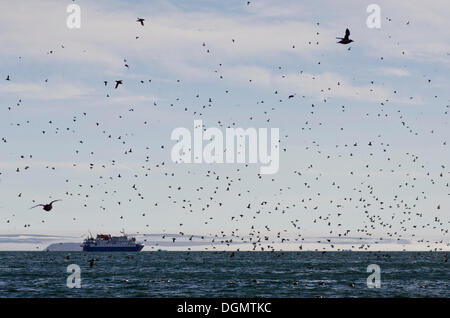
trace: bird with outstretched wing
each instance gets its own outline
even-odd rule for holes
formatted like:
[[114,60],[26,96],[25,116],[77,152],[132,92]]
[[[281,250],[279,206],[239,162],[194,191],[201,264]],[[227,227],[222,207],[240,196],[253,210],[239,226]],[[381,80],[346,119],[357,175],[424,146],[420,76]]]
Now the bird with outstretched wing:
[[43,210],[47,211],[47,212],[51,210],[52,210],[53,206],[53,202],[54,203],[58,201],[62,201],[59,199],[58,200],[54,200],[47,204],[39,204],[34,206],[29,209],[31,209],[41,206],[43,207]]

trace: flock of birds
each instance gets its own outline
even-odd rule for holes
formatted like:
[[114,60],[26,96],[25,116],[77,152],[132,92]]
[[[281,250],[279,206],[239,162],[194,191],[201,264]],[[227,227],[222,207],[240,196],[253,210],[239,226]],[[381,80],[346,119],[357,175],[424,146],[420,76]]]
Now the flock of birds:
[[[370,174],[360,183],[360,187],[355,187],[342,198],[337,197],[328,203],[329,207],[321,210],[315,200],[320,199],[321,193],[308,197],[302,197],[302,190],[310,191],[322,176],[318,175],[312,180],[305,179],[308,172],[313,172],[316,167],[312,162],[304,169],[300,168],[293,170],[292,174],[298,178],[298,183],[300,187],[297,191],[298,201],[284,202],[275,199],[295,190],[292,185],[284,186],[283,181],[271,176],[272,182],[277,182],[282,185],[272,198],[266,197],[258,202],[253,201],[246,204],[229,220],[237,224],[236,229],[230,232],[223,231],[200,237],[210,243],[207,248],[215,249],[221,246],[232,246],[237,243],[246,243],[253,246],[253,250],[276,251],[276,243],[293,243],[302,251],[305,238],[302,234],[302,213],[314,213],[313,222],[329,228],[328,234],[337,238],[352,238],[361,240],[373,237],[372,231],[381,229],[391,240],[400,240],[406,237],[414,237],[416,228],[429,229],[440,234],[441,239],[435,240],[418,238],[417,242],[426,244],[431,251],[436,244],[450,246],[444,239],[448,234],[448,223],[443,215],[436,214],[432,221],[423,225],[420,221],[424,214],[434,213],[441,209],[441,203],[434,203],[435,211],[421,211],[416,208],[417,202],[427,199],[427,194],[419,191],[412,202],[400,194],[394,194],[392,200],[378,196],[377,190],[370,182]],[[169,186],[168,202],[190,213],[198,213],[204,216],[206,212],[210,213],[204,223],[206,225],[214,219],[214,208],[226,208],[227,202],[216,199],[221,193],[230,194],[236,186],[245,182],[240,174],[248,165],[237,168],[235,177],[227,175],[219,175],[212,166],[204,176],[205,183],[196,187],[197,198],[181,198],[176,196],[184,191],[183,185]],[[264,214],[275,217],[279,215],[292,215],[288,227],[271,235],[271,224],[266,224],[262,229],[252,224],[247,234],[241,233],[244,229],[239,227],[239,222],[245,218],[253,221]],[[345,225],[340,219],[350,205],[359,210],[365,221],[358,229],[344,229]],[[431,186],[443,185],[449,196],[448,167],[441,164],[441,171],[436,175],[426,172],[426,176],[430,181]],[[390,143],[372,140],[363,145],[370,150],[369,158],[377,151],[383,154],[389,153]],[[299,126],[300,132],[312,131],[314,124],[321,126],[320,118],[314,118],[319,105],[313,103],[310,113],[313,119]],[[406,128],[414,136],[419,135],[414,127],[410,125],[402,111],[397,111],[399,128]],[[335,145],[341,149],[350,149],[349,153],[341,153],[337,157],[347,155],[351,158],[361,145],[357,142],[348,141],[341,145]],[[53,204],[63,199],[58,199],[32,206],[31,210],[40,206],[45,212],[59,213]],[[174,171],[168,171],[163,161],[152,166],[153,170],[161,169],[163,175],[169,178],[175,177]],[[202,116],[207,109],[215,107],[211,96],[202,108],[193,112],[193,117]],[[323,249],[342,250],[329,238],[316,241],[324,246]],[[307,151],[314,150],[329,160],[335,155],[322,153],[320,145],[314,141],[311,147],[307,147]],[[350,31],[347,27],[344,37],[338,37],[338,44],[347,45],[354,42],[350,37]],[[426,170],[426,163],[422,162],[419,156],[413,153],[407,153],[411,162],[418,163],[422,170]],[[415,177],[399,184],[399,188],[414,191]],[[139,191],[139,185],[133,184],[131,188],[140,200],[144,200],[144,194]],[[384,106],[389,102],[382,100],[378,117],[388,116]],[[276,112],[276,107],[262,111],[267,118],[266,122],[270,122],[270,115]],[[353,249],[366,250],[370,248],[370,244],[352,244]],[[239,198],[250,197],[251,188],[236,194]],[[191,241],[194,236],[185,234],[182,228],[183,224],[179,222],[180,230],[178,235],[187,236]],[[116,79],[114,89],[119,89],[125,82],[121,79]],[[162,239],[168,238],[175,244],[178,237],[162,234]],[[298,97],[296,92],[279,100],[280,102]],[[341,185],[337,182],[332,182],[332,190],[342,190]],[[236,123],[217,122],[222,127],[233,127]],[[136,22],[142,27],[146,26],[144,18],[137,18]],[[142,175],[147,176],[151,174],[149,166],[146,166]],[[125,155],[135,152],[132,146],[125,151]],[[7,74],[6,81],[14,81],[13,75]],[[126,135],[116,138],[125,144]],[[298,232],[296,239],[288,235],[294,231]],[[109,180],[119,180],[123,177],[119,174]],[[66,192],[69,201],[75,193]],[[267,178],[256,173],[256,180]],[[169,105],[171,109],[179,100],[178,98]],[[117,193],[112,189],[106,189],[105,193]],[[102,131],[109,139],[113,138],[108,132]],[[264,107],[264,101],[258,100],[257,104]],[[90,259],[90,267],[94,266],[95,259]],[[3,143],[7,143],[9,137],[2,137]],[[112,168],[120,162],[112,160]],[[128,61],[124,59],[125,67],[129,69]],[[346,112],[346,106],[342,104],[342,113]],[[288,136],[282,136],[282,146]],[[445,105],[445,115],[447,115],[449,106]],[[287,152],[288,148],[284,147],[280,153]],[[154,102],[154,106],[162,107],[160,103]],[[107,211],[106,207],[101,206],[100,211]],[[275,91],[274,95],[279,96],[282,92]],[[101,126],[101,122],[96,121],[95,126]],[[126,198],[116,203],[122,205]],[[89,189],[93,189],[93,185],[85,185]],[[151,162],[147,155],[145,163]],[[94,170],[95,166],[91,164],[89,169]],[[153,207],[158,207],[158,202],[154,202]],[[410,220],[419,220],[416,225]],[[379,237],[378,242],[382,243],[383,237]],[[354,175],[355,171],[350,171],[348,175]],[[195,199],[202,204],[196,206]],[[105,80],[103,84],[107,86],[109,81]],[[78,118],[74,116],[73,122],[77,122]],[[119,218],[126,222],[123,215]],[[206,53],[212,53],[206,47]],[[253,113],[248,119],[253,120]],[[161,149],[168,149],[162,144]],[[397,162],[399,168],[403,163]],[[184,113],[189,109],[184,107]],[[139,212],[145,217],[146,213]],[[75,188],[83,186],[77,184]],[[11,223],[9,218],[6,223]]]

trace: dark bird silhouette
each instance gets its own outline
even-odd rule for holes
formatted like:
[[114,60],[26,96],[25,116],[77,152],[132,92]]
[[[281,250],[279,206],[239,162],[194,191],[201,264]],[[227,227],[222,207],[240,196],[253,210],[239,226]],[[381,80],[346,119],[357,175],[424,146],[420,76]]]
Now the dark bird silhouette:
[[345,32],[345,34],[344,38],[340,38],[338,37],[336,38],[341,40],[336,43],[346,44],[348,44],[354,41],[350,39],[349,40],[350,32],[348,28],[347,28]]
[[36,207],[41,206],[43,207],[43,210],[47,211],[47,212],[52,210],[53,206],[51,205],[55,202],[60,201],[62,201],[58,199],[58,200],[51,201],[50,203],[46,204],[39,204],[32,207],[29,209],[32,209]]
[[115,89],[117,89],[120,84],[123,84],[122,80],[116,80],[115,83],[116,81]]
[[89,261],[90,266],[92,269],[93,265],[94,267],[95,261],[99,261],[97,259],[93,258],[92,257]]
[[142,18],[138,18],[136,21],[136,22],[140,22],[141,25],[144,26],[144,21],[146,20]]

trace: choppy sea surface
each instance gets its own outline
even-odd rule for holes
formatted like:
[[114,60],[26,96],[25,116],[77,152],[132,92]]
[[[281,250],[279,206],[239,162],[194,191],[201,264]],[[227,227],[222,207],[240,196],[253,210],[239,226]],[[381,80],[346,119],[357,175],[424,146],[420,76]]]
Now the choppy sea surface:
[[[447,252],[326,252],[235,252],[233,257],[231,252],[159,252],[122,253],[52,252],[0,252],[0,297],[284,297],[450,297],[450,265]],[[81,288],[67,288],[67,266],[76,263],[80,268]],[[372,263],[380,266],[380,288],[368,288],[367,283],[368,274],[367,267]],[[97,259],[91,268],[89,260],[93,258]]]

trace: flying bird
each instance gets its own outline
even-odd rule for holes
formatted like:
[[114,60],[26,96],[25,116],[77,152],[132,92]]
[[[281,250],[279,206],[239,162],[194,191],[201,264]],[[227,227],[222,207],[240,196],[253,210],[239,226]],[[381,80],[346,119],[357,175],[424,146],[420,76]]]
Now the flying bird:
[[115,89],[117,89],[120,84],[123,84],[122,80],[116,80],[115,83],[116,81]]
[[136,21],[136,22],[140,22],[141,25],[144,26],[144,21],[146,20],[142,18],[138,18]]
[[339,39],[341,40],[336,43],[346,44],[348,44],[354,41],[350,39],[349,38],[350,34],[350,30],[347,28],[345,32],[345,34],[344,38],[340,38],[338,37],[335,39]]
[[35,207],[42,206],[43,208],[43,210],[47,211],[47,212],[52,210],[53,206],[52,204],[55,202],[60,201],[62,201],[58,199],[58,200],[51,201],[50,203],[46,204],[39,204],[32,207],[29,209],[37,208]]

